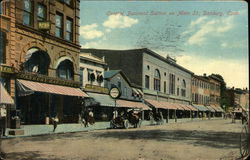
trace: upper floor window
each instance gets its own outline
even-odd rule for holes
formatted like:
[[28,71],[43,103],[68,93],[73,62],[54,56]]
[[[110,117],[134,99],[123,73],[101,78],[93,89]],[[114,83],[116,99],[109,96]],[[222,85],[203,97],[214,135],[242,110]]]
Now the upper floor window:
[[64,0],[64,2],[68,5],[72,5],[72,0]]
[[40,50],[37,48],[32,48],[30,49],[29,49],[25,57],[26,61],[23,66],[25,71],[30,72],[38,73],[41,74],[46,75],[48,74],[48,70],[50,62],[50,58],[47,52]]
[[164,93],[166,93],[166,81],[164,81]]
[[186,83],[184,79],[183,79],[182,83],[182,87],[186,88]]
[[0,32],[0,65],[2,63],[6,63],[6,33],[1,31]]
[[171,94],[175,94],[175,75],[170,73],[169,76],[169,93]]
[[62,38],[63,36],[63,15],[59,13],[57,13],[56,16],[56,28],[55,35],[58,37]]
[[74,1],[71,0],[59,0],[59,1],[68,5],[72,6],[72,2]]
[[43,4],[38,4],[37,7],[37,20],[40,21],[46,21],[46,6],[42,5]]
[[74,73],[73,64],[70,60],[65,60],[61,62],[57,69],[57,76],[64,79],[73,80]]
[[127,87],[124,87],[123,92],[123,96],[127,97],[128,96],[127,93]]
[[67,18],[66,23],[66,38],[65,36],[66,40],[71,41],[73,41],[73,20],[71,18]]
[[160,73],[158,69],[156,69],[154,75],[154,90],[159,91],[160,91]]
[[149,89],[150,84],[150,80],[148,79],[150,79],[148,75],[145,75],[145,88]]
[[93,71],[94,70],[89,69],[87,70],[88,72],[88,81],[92,82],[95,81],[95,75]]
[[31,0],[24,0],[23,15],[23,24],[25,25],[32,26],[33,24],[33,5]]
[[80,68],[80,85],[83,86],[84,84],[83,83],[83,79],[84,77],[83,76],[84,68]]

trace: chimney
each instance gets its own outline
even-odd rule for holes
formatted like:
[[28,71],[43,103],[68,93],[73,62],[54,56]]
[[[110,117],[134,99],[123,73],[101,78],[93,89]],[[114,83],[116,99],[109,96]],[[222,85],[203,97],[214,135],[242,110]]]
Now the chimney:
[[206,77],[206,73],[203,73],[203,76]]

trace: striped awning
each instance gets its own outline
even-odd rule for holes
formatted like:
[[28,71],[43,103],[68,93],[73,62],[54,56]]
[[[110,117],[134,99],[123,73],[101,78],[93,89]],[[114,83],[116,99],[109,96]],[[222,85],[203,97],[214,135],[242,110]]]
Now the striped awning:
[[126,100],[117,99],[119,100],[116,100],[117,105],[120,107],[135,108],[145,110],[151,110],[151,108],[150,108],[145,104],[141,102],[138,102]]
[[115,104],[114,98],[113,100],[109,95],[106,94],[96,93],[87,92],[87,94],[100,104],[100,106],[114,107],[118,105]]
[[14,100],[12,98],[8,93],[2,84],[1,82],[0,84],[0,104],[14,104]]
[[23,96],[31,94],[35,92],[39,92],[46,93],[62,95],[70,96],[87,97],[88,97],[88,95],[80,89],[78,88],[69,87],[65,86],[56,85],[44,83],[30,81],[18,79],[17,82],[17,87],[19,91],[19,96]]
[[191,105],[186,105],[186,107],[187,107],[192,111],[197,111],[199,110],[195,108]]
[[208,108],[204,107],[206,106],[200,105],[193,105],[195,104],[191,105],[200,111],[209,111]]
[[168,109],[179,110],[184,110],[183,107],[182,107],[175,103],[173,103],[162,101],[147,99],[145,99],[145,101],[156,108]]
[[217,106],[213,104],[209,105],[217,112],[224,112],[224,110],[219,106]]
[[216,111],[213,107],[209,106],[204,106],[209,109],[210,112],[215,112]]

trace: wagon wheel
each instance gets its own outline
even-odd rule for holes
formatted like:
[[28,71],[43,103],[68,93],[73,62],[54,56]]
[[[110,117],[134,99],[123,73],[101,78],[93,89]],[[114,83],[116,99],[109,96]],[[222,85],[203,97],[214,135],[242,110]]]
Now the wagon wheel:
[[242,128],[240,136],[240,151],[242,158],[244,158],[248,156],[249,156],[250,152],[250,143],[249,145],[250,140],[250,136],[249,127],[247,123],[245,123]]

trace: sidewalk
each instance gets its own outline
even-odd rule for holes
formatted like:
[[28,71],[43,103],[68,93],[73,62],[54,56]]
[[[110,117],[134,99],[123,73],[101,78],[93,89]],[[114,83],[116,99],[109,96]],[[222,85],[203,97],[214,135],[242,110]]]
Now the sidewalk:
[[[72,132],[79,132],[95,130],[101,130],[106,129],[110,127],[110,122],[97,122],[93,125],[89,125],[89,127],[85,127],[83,126],[85,125],[76,123],[66,124],[59,124],[57,127],[55,132],[53,132],[53,125],[22,125],[21,128],[22,129],[24,130],[24,135],[17,135],[15,136],[6,134],[8,135],[7,136],[3,138],[25,137],[43,135],[54,134]],[[177,119],[177,123],[195,122],[196,121],[208,120],[207,118],[205,119],[197,118],[193,119],[189,118],[183,118],[181,119]],[[156,124],[155,120],[153,124],[152,125],[150,121],[142,121],[141,126],[156,125]],[[175,123],[175,119],[169,119],[168,123],[166,123],[166,119],[164,119],[163,124],[164,125]],[[209,120],[222,119],[221,117],[216,117],[218,118],[213,118]],[[6,133],[12,129],[7,128]]]

